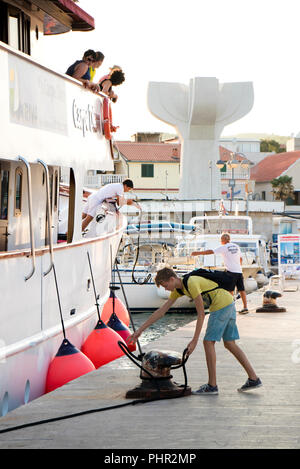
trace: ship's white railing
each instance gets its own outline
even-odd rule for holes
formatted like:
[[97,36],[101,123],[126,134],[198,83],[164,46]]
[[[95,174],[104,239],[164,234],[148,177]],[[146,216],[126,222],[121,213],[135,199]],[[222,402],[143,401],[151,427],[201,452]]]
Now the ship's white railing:
[[87,187],[94,188],[98,188],[104,185],[111,183],[120,183],[124,181],[127,177],[126,175],[120,174],[98,174],[94,175],[86,175],[84,179],[84,186]]

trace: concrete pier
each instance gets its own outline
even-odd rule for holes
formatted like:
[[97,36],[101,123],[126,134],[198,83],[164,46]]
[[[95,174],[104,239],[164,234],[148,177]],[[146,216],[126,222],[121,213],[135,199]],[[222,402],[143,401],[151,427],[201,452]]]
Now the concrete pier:
[[[94,413],[74,418],[27,428],[0,435],[0,448],[65,449],[156,449],[193,449],[234,448],[247,449],[266,448],[291,449],[300,448],[300,290],[286,292],[277,300],[278,305],[286,307],[287,313],[255,313],[256,308],[262,305],[262,292],[258,291],[248,296],[250,314],[236,316],[241,338],[238,343],[245,352],[263,383],[263,387],[248,393],[240,393],[236,390],[246,381],[247,376],[242,368],[221,343],[216,344],[219,396],[192,396],[176,399],[158,401]],[[138,368],[126,357],[121,358],[59,389],[13,411],[0,419],[0,430],[33,422],[92,409],[97,409],[130,402],[124,398],[126,391],[140,382]],[[143,351],[154,349],[183,351],[192,337],[195,321],[143,347]],[[207,373],[202,341],[187,362],[188,384],[194,389],[207,382]],[[183,383],[182,369],[173,371],[174,381]],[[241,305],[237,301],[237,310]]]

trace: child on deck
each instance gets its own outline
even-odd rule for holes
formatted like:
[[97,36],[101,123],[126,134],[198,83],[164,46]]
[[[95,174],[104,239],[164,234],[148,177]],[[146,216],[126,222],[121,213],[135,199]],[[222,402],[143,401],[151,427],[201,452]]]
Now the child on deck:
[[117,101],[118,97],[114,92],[112,88],[113,86],[117,86],[121,84],[125,81],[125,76],[122,70],[119,66],[114,65],[111,69],[110,67],[110,73],[101,77],[98,83],[100,90],[101,91],[108,95],[113,102]]

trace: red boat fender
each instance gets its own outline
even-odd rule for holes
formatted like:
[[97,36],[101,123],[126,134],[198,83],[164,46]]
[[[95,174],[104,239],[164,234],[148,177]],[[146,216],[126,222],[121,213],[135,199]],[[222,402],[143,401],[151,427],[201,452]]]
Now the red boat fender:
[[103,320],[99,320],[95,328],[88,337],[82,346],[81,350],[91,361],[94,365],[96,369],[124,355],[124,353],[119,346],[118,343],[120,340],[120,336],[113,330],[104,324]]
[[116,297],[114,292],[111,288],[110,295],[110,296],[106,302],[101,313],[101,318],[104,323],[107,324],[112,314],[115,313],[122,322],[128,327],[130,322],[130,319],[128,311],[123,303],[120,299]]
[[[119,319],[115,313],[113,313],[110,318],[107,324],[108,327],[117,332],[120,337],[126,342],[126,340],[131,334],[131,333],[128,327]],[[135,351],[136,349],[136,344],[129,344],[131,345],[126,344],[129,350],[131,351]]]
[[94,370],[95,370],[95,367],[88,357],[81,352],[66,339],[64,339],[54,359],[52,360],[48,369],[46,381],[46,393],[50,392],[77,378]]

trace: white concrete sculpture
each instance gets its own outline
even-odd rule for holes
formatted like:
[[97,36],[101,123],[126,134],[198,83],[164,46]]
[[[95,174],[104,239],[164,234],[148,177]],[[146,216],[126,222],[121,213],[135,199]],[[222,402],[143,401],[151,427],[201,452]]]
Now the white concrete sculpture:
[[220,199],[220,181],[219,170],[214,163],[220,159],[219,150],[219,139],[225,126],[241,118],[251,110],[254,100],[253,86],[251,82],[221,83],[215,77],[209,78],[196,77],[190,80],[189,86],[184,84],[176,83],[150,82],[148,88],[148,106],[151,113],[159,119],[175,127],[182,141],[180,185],[179,198],[183,200],[216,199]]

